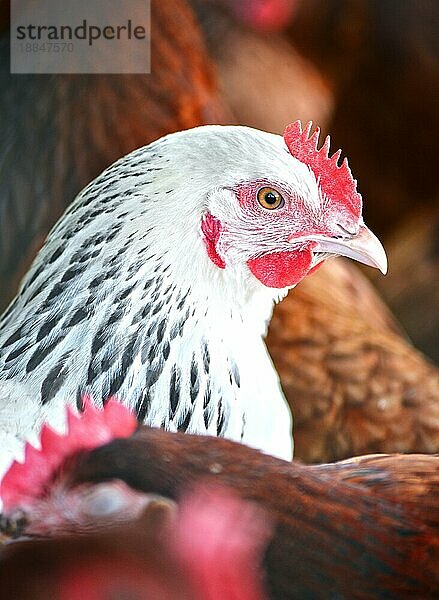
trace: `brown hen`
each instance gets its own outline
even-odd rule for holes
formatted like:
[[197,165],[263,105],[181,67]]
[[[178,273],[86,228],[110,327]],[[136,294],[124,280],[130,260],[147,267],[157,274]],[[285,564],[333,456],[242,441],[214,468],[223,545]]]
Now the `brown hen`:
[[[67,568],[73,547],[81,550],[81,540],[69,537],[78,533],[88,534],[91,544],[84,537],[84,553],[90,557],[90,549],[97,549],[98,567],[109,555],[120,559],[125,549],[131,548],[137,561],[144,560],[152,566],[157,562],[142,546],[148,538],[148,525],[137,521],[134,528],[127,522],[119,531],[116,526],[125,521],[154,495],[180,503],[189,489],[196,489],[200,484],[230,489],[237,496],[263,509],[262,513],[253,513],[253,536],[260,540],[260,523],[266,519],[273,525],[264,561],[268,597],[277,600],[312,598],[435,598],[439,584],[439,457],[418,455],[367,456],[335,464],[313,466],[287,463],[236,443],[216,438],[174,433],[143,427],[135,433],[92,450],[73,453],[47,474],[42,486],[31,489],[28,484],[24,495],[16,477],[4,480],[2,492],[7,494],[9,517],[20,519],[23,533],[60,537],[68,542],[63,547],[55,542],[41,545],[53,573],[54,561],[62,570]],[[13,544],[0,553],[0,588],[11,590],[30,581],[25,566],[29,562],[29,554],[39,547],[25,540],[17,547]],[[229,520],[229,548],[244,548],[236,540],[236,529],[248,522],[248,511],[242,507],[235,520]],[[157,565],[156,574],[164,575],[169,587],[175,583],[172,560],[166,572]],[[242,563],[238,561],[224,572],[223,582],[230,581],[232,572],[240,571]],[[255,596],[223,594],[222,598],[255,600]],[[190,538],[196,546],[202,532],[193,527]],[[219,546],[208,534],[204,546]],[[18,582],[10,579],[11,572],[23,572]],[[165,556],[160,543],[157,547],[157,558]],[[109,582],[118,574],[113,567],[108,576]],[[34,477],[33,464],[29,464],[30,478]],[[218,598],[205,593],[204,600]],[[193,520],[203,525],[203,516]],[[198,504],[198,511],[204,511],[204,504]],[[227,502],[223,501],[223,510],[227,512]],[[128,582],[136,581],[135,573]]]
[[331,262],[301,284],[276,308],[270,325],[267,343],[294,415],[295,456],[307,462],[322,462],[370,452],[437,452],[439,448],[439,373],[402,335],[389,312],[360,271],[342,260]]

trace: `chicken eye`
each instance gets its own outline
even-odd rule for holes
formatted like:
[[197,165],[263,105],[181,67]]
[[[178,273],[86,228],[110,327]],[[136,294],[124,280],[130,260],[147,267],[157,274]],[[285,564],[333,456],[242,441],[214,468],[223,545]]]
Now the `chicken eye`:
[[284,200],[281,194],[276,190],[272,188],[268,187],[264,187],[258,190],[257,196],[259,204],[264,208],[271,210],[281,208],[284,204]]
[[104,517],[121,511],[126,505],[126,499],[121,489],[111,484],[102,484],[96,486],[86,493],[83,502],[83,510],[88,514],[97,517]]

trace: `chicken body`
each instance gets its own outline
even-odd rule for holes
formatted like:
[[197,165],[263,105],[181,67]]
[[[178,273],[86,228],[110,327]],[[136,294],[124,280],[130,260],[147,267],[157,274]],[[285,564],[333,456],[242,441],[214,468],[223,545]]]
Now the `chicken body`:
[[228,486],[245,499],[253,501],[265,509],[276,527],[265,556],[269,597],[277,600],[336,597],[349,599],[384,598],[434,598],[439,587],[439,457],[418,455],[388,455],[360,457],[334,464],[310,466],[295,463],[289,464],[225,440],[211,440],[196,436],[184,436],[142,428],[130,439],[116,441],[91,453],[78,468],[74,477],[75,483],[95,483],[119,478],[140,490],[158,493],[178,500],[182,492],[205,478]]
[[386,306],[380,300],[370,283],[353,264],[340,258],[324,265],[317,273],[307,278],[275,308],[266,341],[294,417],[295,456],[308,463],[328,462],[367,453],[413,452],[434,453],[439,452],[439,374],[437,368],[416,351],[400,330]]
[[[274,600],[333,597],[350,599],[385,598],[434,598],[438,588],[439,540],[439,457],[416,455],[367,456],[329,465],[308,466],[282,461],[229,441],[201,436],[182,435],[143,427],[131,436],[70,457],[33,496],[19,501],[20,487],[18,477],[12,477],[6,485],[16,487],[16,503],[9,506],[12,517],[18,508],[26,536],[63,536],[67,541],[66,549],[81,543],[70,535],[89,534],[92,547],[96,548],[95,532],[102,531],[107,549],[100,551],[102,557],[121,554],[126,544],[124,532],[118,538],[120,523],[129,520],[139,507],[139,500],[156,495],[179,504],[190,489],[196,489],[201,482],[228,487],[236,495],[261,507],[272,527],[264,562],[268,595]],[[124,526],[132,532],[133,545],[141,545],[147,525],[136,522],[134,528],[128,523]],[[12,551],[6,548],[4,554],[9,560],[0,571],[0,581],[7,580],[8,564],[14,566],[13,544]],[[33,542],[22,542],[22,561],[33,549]],[[106,530],[112,525],[119,528],[110,530],[113,534],[110,542]],[[254,515],[254,526],[258,529],[261,515]],[[233,538],[238,522],[228,534]],[[15,559],[20,565],[20,546]]]

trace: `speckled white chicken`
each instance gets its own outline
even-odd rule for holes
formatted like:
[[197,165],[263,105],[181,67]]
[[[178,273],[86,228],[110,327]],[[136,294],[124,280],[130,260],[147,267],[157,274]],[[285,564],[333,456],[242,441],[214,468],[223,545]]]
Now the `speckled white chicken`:
[[386,256],[380,243],[362,222],[362,203],[346,161],[338,167],[339,153],[328,159],[329,139],[318,152],[318,132],[310,137],[311,123],[304,131],[298,121],[288,126],[283,137],[239,126],[208,126],[169,135],[118,160],[82,191],[52,231],[0,324],[0,458],[3,471],[13,455],[19,454],[24,440],[36,435],[43,421],[62,427],[65,405],[76,399],[79,409],[84,395],[90,395],[99,405],[112,395],[133,408],[140,420],[155,427],[228,437],[288,460],[292,457],[291,417],[262,338],[274,303],[330,255],[342,254],[386,271]]

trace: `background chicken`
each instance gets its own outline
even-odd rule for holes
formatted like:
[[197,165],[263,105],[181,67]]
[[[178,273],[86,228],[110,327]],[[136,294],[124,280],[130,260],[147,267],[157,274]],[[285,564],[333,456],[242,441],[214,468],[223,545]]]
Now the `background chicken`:
[[[209,18],[209,7],[203,3],[203,23],[219,25],[216,29],[205,29],[212,52],[212,35],[221,41],[222,54],[215,57],[222,84],[220,101],[215,76],[193,15],[183,1],[152,2],[152,74],[148,76],[12,76],[7,73],[7,39],[3,43],[1,108],[11,126],[11,135],[3,136],[4,171],[0,178],[3,194],[0,268],[4,274],[0,291],[10,298],[46,232],[78,190],[116,157],[169,131],[209,122],[231,121],[225,100],[232,105],[236,120],[279,131],[293,115],[328,122],[334,106],[334,86],[317,61],[314,67],[291,48],[288,37],[272,33],[264,37],[247,28],[233,29],[224,10],[221,17]],[[280,306],[280,320],[285,326],[281,337],[269,336],[286,392],[296,416],[297,457],[329,460],[359,452],[399,449],[426,451],[439,449],[437,421],[432,418],[437,403],[435,370],[423,362],[402,338],[395,344],[395,334],[375,336],[372,343],[381,377],[393,380],[373,392],[368,385],[366,396],[353,402],[350,369],[363,374],[370,361],[368,334],[370,321],[387,322],[387,313],[378,301],[368,304],[368,313],[355,311],[363,333],[357,350],[349,354],[350,361],[334,370],[325,366],[333,339],[344,340],[348,327],[340,315],[339,302],[346,310],[351,298],[358,304],[358,293],[350,294],[351,285],[364,291],[366,285],[358,271],[339,265],[333,270],[339,284],[333,285],[323,271],[304,281]],[[332,14],[338,19],[347,14],[358,20],[364,11],[345,13],[332,2],[333,12],[310,2],[295,6],[293,24],[302,22],[303,9],[319,10],[318,19],[307,23],[321,24],[322,30],[333,31],[323,21]],[[416,392],[416,410],[407,407],[407,375],[405,357],[411,356]],[[310,363],[310,349],[316,342],[322,358]],[[326,384],[316,395],[312,377]],[[409,415],[414,419],[409,435],[403,437]],[[297,44],[301,51],[314,61],[314,56]],[[329,62],[328,43],[321,41]],[[322,334],[319,339],[314,324],[319,323]],[[27,161],[15,159],[24,150]],[[418,391],[423,380],[426,397]],[[359,179],[362,191],[367,183],[363,177]],[[242,95],[250,86],[256,93]],[[349,18],[340,21],[349,29]],[[423,331],[435,332],[428,324]],[[392,401],[388,402],[390,386]]]
[[269,349],[294,415],[295,456],[307,462],[321,462],[371,452],[410,452],[414,450],[429,453],[437,452],[439,447],[439,377],[437,369],[410,345],[368,281],[350,264],[335,261],[326,265],[295,289],[274,311],[267,339]]
[[[435,597],[439,583],[438,497],[439,457],[415,455],[363,457],[329,465],[309,466],[284,462],[227,440],[171,433],[143,427],[131,436],[134,420],[121,405],[110,401],[103,412],[88,408],[82,417],[71,417],[69,432],[65,437],[44,430],[41,451],[29,449],[25,465],[14,464],[2,482],[2,494],[5,499],[5,523],[18,524],[23,535],[61,537],[62,542],[22,542],[4,547],[0,552],[0,585],[2,590],[24,589],[39,565],[50,579],[78,566],[78,555],[71,561],[74,550],[93,560],[98,552],[96,580],[102,564],[112,567],[105,581],[113,582],[122,572],[121,565],[143,564],[148,575],[153,567],[160,578],[171,576],[168,588],[186,577],[186,570],[174,579],[175,559],[159,565],[168,552],[158,513],[173,514],[168,500],[178,503],[180,514],[171,522],[171,549],[175,546],[182,519],[190,526],[191,553],[185,550],[186,537],[180,538],[187,569],[199,550],[206,557],[206,581],[215,584],[223,563],[222,585],[246,581],[246,573],[257,566],[257,551],[269,535],[264,564],[268,597],[279,600],[338,596],[352,598],[385,597]],[[214,491],[210,501],[198,494],[190,503],[185,498],[187,488],[196,489],[201,483],[229,488],[237,496],[259,506],[260,512]],[[222,532],[214,554],[223,558],[209,563],[210,540],[205,534],[218,503],[222,506],[211,531]],[[100,418],[106,433],[116,425],[120,438],[100,446],[88,429],[95,431]],[[250,593],[255,579],[250,578],[239,596],[200,595],[209,599],[238,597],[243,600],[260,597]],[[152,534],[159,535],[158,551],[153,558],[146,547]],[[223,559],[233,559],[233,549],[244,557],[234,563]],[[22,572],[18,581],[11,581],[11,573]],[[35,563],[29,564],[32,552],[39,551]],[[73,536],[80,532],[89,536],[82,540]],[[252,544],[246,543],[247,532],[251,532]],[[130,578],[131,586],[140,580],[135,576]],[[123,521],[125,531],[116,527]],[[201,548],[197,544],[203,530]],[[124,558],[135,551],[135,558]],[[228,542],[222,545],[223,533]]]

